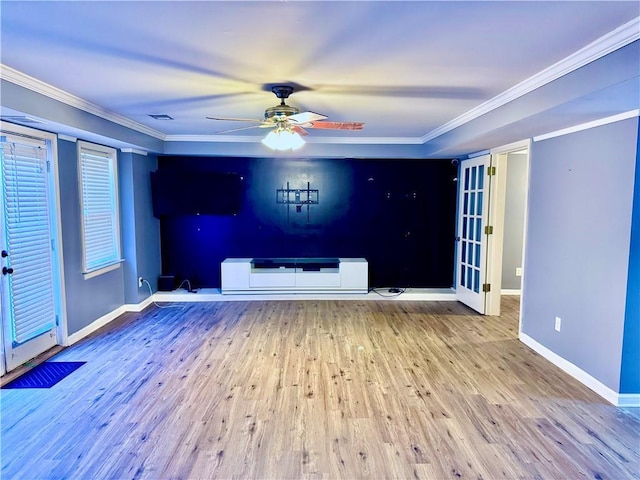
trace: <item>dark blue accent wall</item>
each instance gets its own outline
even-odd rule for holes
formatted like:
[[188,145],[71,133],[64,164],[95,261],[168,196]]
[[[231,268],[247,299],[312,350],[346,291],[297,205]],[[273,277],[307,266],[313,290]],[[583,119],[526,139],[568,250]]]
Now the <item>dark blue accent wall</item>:
[[[364,257],[369,261],[370,287],[451,287],[454,253],[456,186],[454,179],[458,173],[449,160],[294,159],[272,158],[186,157],[159,157],[159,171],[191,171],[235,173],[243,177],[242,209],[236,216],[186,216],[162,217],[161,224],[162,269],[164,275],[175,275],[178,281],[189,279],[196,287],[220,287],[220,264],[226,257]],[[281,204],[276,202],[276,190],[286,188],[288,182],[291,189],[306,188],[317,189],[319,203],[311,205]]]
[[639,123],[636,156],[635,183],[633,202],[629,263],[625,317],[621,375],[620,382],[620,393],[627,394],[640,394],[640,125]]

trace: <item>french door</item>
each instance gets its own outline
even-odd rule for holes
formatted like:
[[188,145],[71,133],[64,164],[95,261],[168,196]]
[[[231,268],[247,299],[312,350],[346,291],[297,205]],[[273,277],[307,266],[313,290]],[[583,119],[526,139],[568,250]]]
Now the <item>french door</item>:
[[2,297],[2,336],[6,372],[13,369],[57,344],[60,313],[59,274],[56,249],[57,237],[55,223],[56,216],[52,167],[52,140],[32,138],[3,131],[0,135],[1,184],[0,207],[2,212],[0,223],[0,267],[2,271],[0,286]]
[[489,210],[490,169],[491,155],[485,155],[462,162],[461,167],[459,194],[458,235],[458,254],[456,268],[456,295],[457,299],[480,313],[484,314],[486,306],[486,294],[488,289],[486,280],[487,234],[485,228]]

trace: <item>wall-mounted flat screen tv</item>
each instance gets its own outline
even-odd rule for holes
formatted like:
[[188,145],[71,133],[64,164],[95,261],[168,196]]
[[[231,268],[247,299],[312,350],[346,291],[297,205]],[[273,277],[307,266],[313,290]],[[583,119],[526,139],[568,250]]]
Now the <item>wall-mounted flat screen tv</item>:
[[233,215],[239,213],[241,208],[243,192],[241,175],[231,173],[207,172],[198,171],[180,172],[165,170],[159,170],[151,173],[151,185],[153,208],[153,214],[157,218],[164,216],[197,215]]

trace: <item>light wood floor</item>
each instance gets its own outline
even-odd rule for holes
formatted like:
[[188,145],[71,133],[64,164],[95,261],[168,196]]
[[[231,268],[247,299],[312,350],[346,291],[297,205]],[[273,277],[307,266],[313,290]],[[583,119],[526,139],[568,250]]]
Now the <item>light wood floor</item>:
[[632,411],[615,408],[517,341],[517,297],[505,297],[502,317],[481,317],[456,302],[326,301],[263,301],[184,304],[184,308],[159,309],[151,307],[141,314],[127,314],[94,335],[58,354],[53,360],[89,362],[50,390],[1,390],[1,479],[246,479],[350,479],[539,478],[543,479],[640,478],[640,420]]

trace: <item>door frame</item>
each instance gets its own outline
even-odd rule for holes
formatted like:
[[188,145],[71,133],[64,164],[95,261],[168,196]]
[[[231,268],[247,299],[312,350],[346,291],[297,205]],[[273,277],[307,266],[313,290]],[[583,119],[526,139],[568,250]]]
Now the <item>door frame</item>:
[[[47,158],[50,162],[52,179],[52,189],[50,197],[49,214],[56,249],[52,257],[54,272],[54,294],[56,313],[58,315],[59,323],[56,329],[56,345],[65,345],[68,335],[67,320],[66,297],[64,277],[64,264],[62,234],[62,226],[60,202],[60,192],[58,162],[57,135],[52,133],[23,126],[0,121],[0,133],[10,135],[25,136],[43,140],[47,146]],[[0,375],[6,374],[6,360],[4,346],[2,341],[0,349]],[[0,328],[0,340],[3,340],[3,328]],[[0,288],[4,288],[1,282]]]
[[[521,294],[521,299],[524,292],[526,271],[525,260],[528,207],[529,177],[531,150],[531,139],[526,139],[491,149],[491,165],[496,167],[496,173],[492,180],[487,224],[493,226],[494,234],[488,236],[486,265],[487,269],[487,282],[492,286],[486,297],[485,315],[500,315],[500,308],[501,294],[505,208],[508,160],[509,154],[518,151],[527,150],[527,173],[525,199],[525,213],[523,235],[522,267],[523,271]],[[520,319],[522,315],[522,300],[520,305]]]

